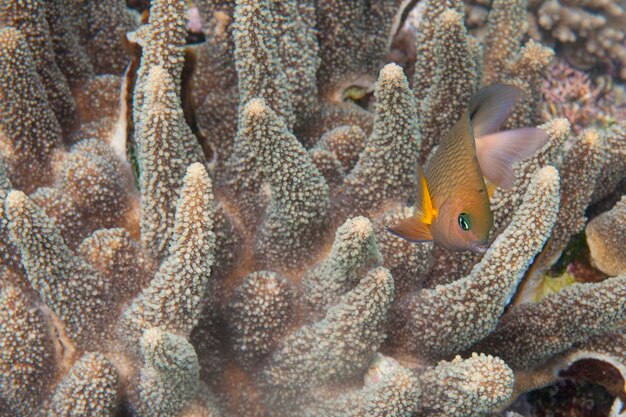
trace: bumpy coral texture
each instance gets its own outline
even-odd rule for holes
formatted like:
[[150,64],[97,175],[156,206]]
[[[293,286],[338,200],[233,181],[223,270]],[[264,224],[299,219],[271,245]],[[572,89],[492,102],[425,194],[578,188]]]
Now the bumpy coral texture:
[[[448,251],[431,243],[410,243],[387,233],[386,226],[411,215],[417,186],[417,165],[426,161],[479,87],[498,81],[518,85],[529,93],[505,125],[511,127],[540,124],[543,80],[555,52],[533,40],[525,41],[526,2],[518,0],[494,0],[484,43],[467,33],[462,0],[424,1],[416,40],[411,89],[401,66],[383,60],[412,3],[398,0],[235,0],[186,0],[49,2],[0,0],[0,416],[191,417],[244,416],[456,416],[504,415],[527,390],[551,384],[563,368],[590,357],[623,371],[626,284],[622,259],[614,255],[624,231],[624,201],[617,198],[624,175],[625,129],[583,130],[564,152],[570,124],[560,117],[542,124],[550,139],[534,156],[517,165],[513,190],[496,190],[492,202],[495,219],[490,248],[483,256]],[[600,282],[575,284],[534,304],[526,302],[573,237],[586,229],[594,261],[609,277]],[[616,397],[624,395],[600,378]]]
[[[528,6],[528,17],[529,35],[537,40],[541,40],[562,49],[565,57],[573,64],[583,69],[587,69],[600,65],[608,66],[611,71],[622,80],[626,78],[626,5],[622,0],[525,0]],[[465,0],[467,7],[467,21],[471,27],[481,26],[485,23],[489,8],[501,0]]]

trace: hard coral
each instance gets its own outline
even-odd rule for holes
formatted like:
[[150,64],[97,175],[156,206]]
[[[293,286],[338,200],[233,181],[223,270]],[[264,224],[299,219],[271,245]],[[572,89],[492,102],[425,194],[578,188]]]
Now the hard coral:
[[[497,190],[492,201],[495,219],[490,248],[482,259],[466,253],[453,253],[429,243],[408,243],[384,231],[390,223],[410,215],[417,186],[417,162],[426,160],[480,85],[498,81],[516,84],[530,93],[506,126],[538,125],[542,82],[553,52],[533,41],[522,44],[525,27],[525,3],[520,0],[496,0],[489,18],[485,47],[466,31],[461,0],[427,1],[417,27],[416,62],[412,91],[401,66],[381,62],[407,12],[405,1],[311,1],[197,0],[191,25],[186,21],[187,1],[128,2],[145,13],[141,20],[121,2],[43,2],[0,0],[0,237],[0,416],[391,416],[473,416],[504,412],[517,396],[540,385],[551,384],[558,375],[581,375],[590,358],[623,376],[625,277],[611,277],[600,283],[574,284],[533,304],[524,303],[523,291],[532,291],[537,277],[557,259],[570,237],[585,228],[587,204],[613,197],[623,178],[624,131],[585,130],[563,155],[570,123],[558,118],[541,125],[550,139],[536,155],[518,165],[513,190]],[[623,211],[620,206],[587,225],[603,236]],[[125,44],[139,54],[121,79],[125,59],[118,36],[132,29]],[[188,27],[203,31],[205,43],[187,46]],[[596,377],[616,397],[624,398],[623,388]],[[373,106],[363,99],[373,90]]]
[[[528,7],[528,17],[529,35],[535,39],[553,45],[562,50],[570,63],[584,69],[588,69],[599,64],[604,64],[613,67],[613,72],[622,79],[626,79],[626,19],[626,6],[622,0],[601,0],[597,1],[581,0],[526,0]],[[484,26],[490,3],[494,4],[499,0],[466,0],[468,24],[473,27]]]

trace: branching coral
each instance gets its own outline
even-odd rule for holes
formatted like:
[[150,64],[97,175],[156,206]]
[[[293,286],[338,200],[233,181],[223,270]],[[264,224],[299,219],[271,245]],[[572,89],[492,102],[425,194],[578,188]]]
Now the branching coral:
[[[564,155],[570,124],[562,118],[541,125],[550,139],[534,156],[518,164],[513,190],[496,190],[492,203],[495,220],[490,247],[483,257],[449,252],[430,243],[409,243],[386,232],[386,226],[411,214],[417,186],[416,166],[427,159],[479,86],[498,81],[522,86],[528,94],[505,126],[536,125],[542,98],[539,92],[553,51],[525,38],[525,1],[494,1],[484,45],[466,31],[461,0],[426,1],[418,30],[413,91],[400,65],[381,62],[406,12],[407,3],[396,0],[354,1],[197,1],[193,25],[186,24],[187,1],[129,2],[145,13],[141,20],[121,2],[41,2],[0,0],[0,255],[0,416],[125,416],[474,416],[505,411],[518,395],[561,376],[578,374],[589,358],[623,370],[624,276],[571,286],[536,303],[525,304],[520,289],[532,292],[538,276],[555,262],[572,235],[586,228],[590,243],[623,226],[623,202],[586,224],[587,205],[614,200],[623,174],[624,132],[615,126],[609,131],[585,130]],[[593,257],[609,275],[618,275],[601,260],[611,252],[591,243]],[[206,43],[187,46],[188,27],[201,31]],[[117,37],[126,32],[135,56],[126,58]],[[617,398],[624,393],[599,380]],[[122,81],[121,72],[127,60],[132,61]]]
[[597,217],[590,222],[585,229],[587,242],[591,253],[592,262],[602,271],[611,276],[622,274],[626,269],[626,261],[623,250],[626,234],[626,197],[622,196],[621,200],[609,211],[602,214]]
[[[46,98],[46,94],[24,37],[15,28],[9,27],[0,30],[0,43],[2,47],[0,76],[2,87],[2,135],[3,139],[2,156],[9,172],[17,186],[30,192],[31,188],[26,188],[26,178],[38,178],[36,185],[46,185],[45,171],[54,148],[60,145],[61,128]],[[20,116],[31,113],[27,118]]]
[[[626,10],[624,2],[617,0],[590,1],[586,0],[528,0],[529,11],[528,16],[529,34],[534,38],[563,48],[568,60],[579,67],[589,68],[600,63],[612,65],[620,78],[626,79],[626,27],[624,23],[626,15]],[[471,26],[484,25],[490,1],[478,0],[467,0],[468,22]]]

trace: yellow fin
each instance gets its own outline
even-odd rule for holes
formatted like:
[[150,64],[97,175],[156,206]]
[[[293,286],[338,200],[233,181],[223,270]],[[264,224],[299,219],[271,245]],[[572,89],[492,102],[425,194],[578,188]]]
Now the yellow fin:
[[432,241],[433,239],[430,229],[430,225],[423,223],[419,214],[415,214],[414,216],[405,219],[394,225],[387,228],[388,231],[397,236],[412,242]]
[[486,185],[486,186],[488,197],[491,201],[491,199],[493,196],[497,187],[497,185],[493,183],[488,180],[485,181]]
[[413,242],[433,241],[430,226],[437,214],[437,210],[434,207],[430,195],[426,179],[421,167],[418,167],[418,191],[415,211],[414,215],[401,221],[394,225],[387,228],[388,231],[397,236]]
[[433,220],[437,215],[437,211],[434,207],[430,195],[426,179],[422,169],[418,166],[418,198],[416,202],[416,213],[414,217],[416,217],[423,223],[427,225],[431,225]]

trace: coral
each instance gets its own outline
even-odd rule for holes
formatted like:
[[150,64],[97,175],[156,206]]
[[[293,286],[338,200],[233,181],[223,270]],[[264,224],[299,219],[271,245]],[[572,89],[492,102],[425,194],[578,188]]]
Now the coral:
[[[434,60],[430,65],[434,67],[431,74],[426,73],[426,66],[416,66],[416,72],[414,76],[415,83],[419,83],[425,86],[422,90],[418,84],[413,87],[419,104],[420,126],[422,137],[422,157],[427,156],[433,146],[437,144],[458,118],[477,87],[480,56],[476,56],[477,52],[472,42],[472,38],[467,37],[461,14],[452,9],[447,9],[437,16],[436,27],[432,37],[437,40],[432,51]],[[450,100],[440,100],[441,95],[449,95]],[[430,84],[427,79],[431,77],[432,87],[428,88]],[[428,55],[424,54],[422,59],[428,59]]]
[[624,252],[621,248],[624,248],[626,233],[626,197],[622,196],[621,200],[609,211],[602,214],[592,220],[585,229],[586,238],[590,251],[591,258],[596,267],[608,275],[615,276],[626,272],[626,260]]
[[169,248],[169,255],[162,263],[148,286],[138,295],[124,312],[120,320],[119,327],[124,339],[136,342],[147,329],[155,327],[179,332],[188,336],[196,323],[201,308],[200,302],[206,291],[212,265],[214,260],[212,255],[215,244],[215,235],[212,230],[213,226],[214,210],[212,206],[212,192],[210,179],[200,163],[190,165],[184,178],[177,203],[175,220],[172,229],[172,243]]
[[[554,45],[563,50],[565,55],[569,61],[580,68],[587,69],[601,63],[613,66],[616,74],[622,79],[626,79],[626,28],[624,24],[626,9],[623,2],[619,0],[593,1],[582,0],[527,0],[528,18],[529,34],[535,39]],[[467,16],[469,26],[484,26],[491,1],[477,0],[466,0],[468,11]],[[496,0],[490,7],[495,7]]]
[[[19,30],[26,43],[25,47],[21,46],[19,54],[26,54],[25,48],[29,49],[32,60],[27,58],[20,59],[26,66],[32,68],[28,71],[35,70],[38,75],[47,99],[43,101],[49,105],[56,118],[55,123],[61,126],[67,134],[76,124],[76,108],[75,103],[71,95],[69,83],[60,69],[57,60],[61,61],[62,57],[56,55],[53,49],[53,37],[49,23],[46,19],[46,5],[35,1],[14,2],[6,0],[1,3],[0,10],[0,20],[5,25]],[[2,48],[5,54],[14,48],[7,49]],[[30,95],[21,95],[28,100]],[[24,83],[24,77],[19,77],[22,83]],[[51,8],[55,8],[56,4],[50,4]],[[63,25],[56,25],[60,29]],[[49,116],[44,118],[50,120]]]
[[[626,304],[625,305],[626,277],[621,276],[595,284],[580,284],[571,286],[555,294],[549,295],[536,304],[522,304],[510,309],[500,320],[494,332],[481,342],[478,349],[501,357],[514,368],[531,368],[578,343],[597,333],[603,333],[610,329],[609,323],[616,325],[624,320]],[[523,327],[535,329],[532,333],[525,332]]]
[[572,61],[581,65],[593,64],[598,61],[611,62],[616,66],[617,72],[621,78],[626,78],[626,45],[624,41],[624,27],[623,22],[626,12],[622,3],[618,1],[601,2],[595,5],[591,2],[582,1],[563,4],[553,0],[544,2],[537,8],[537,24],[544,30],[550,33],[553,38],[564,44]]
[[492,4],[492,8],[487,21],[487,30],[485,46],[485,59],[491,64],[485,68],[484,77],[489,84],[499,80],[499,78],[508,65],[510,61],[514,59],[518,49],[518,46],[527,30],[527,23],[525,17],[525,12],[528,6],[527,0],[494,0]]
[[[2,49],[0,56],[0,71],[2,107],[2,135],[3,139],[2,156],[10,176],[17,186],[29,192],[33,186],[29,188],[25,182],[27,178],[37,179],[36,185],[46,185],[46,169],[55,147],[60,146],[61,128],[47,100],[40,76],[36,71],[31,53],[24,38],[19,31],[11,27],[7,27],[0,30],[0,42]],[[19,116],[31,112],[33,116],[23,117]]]
[[25,414],[30,413],[37,405],[53,370],[49,366],[53,353],[50,339],[41,313],[36,308],[28,306],[29,300],[16,288],[9,285],[4,285],[0,297],[0,310],[2,314],[2,325],[0,367],[2,374],[1,384],[2,388],[0,406],[12,410],[16,413]]
[[238,287],[228,305],[229,311],[233,318],[232,322],[233,328],[231,329],[233,349],[242,363],[251,365],[270,353],[281,332],[283,332],[295,308],[294,303],[294,295],[287,280],[270,271],[259,271],[251,273],[242,285]]
[[[506,413],[531,390],[565,378],[593,381],[605,388],[617,405],[626,397],[618,376],[624,376],[624,279],[599,259],[617,260],[624,199],[618,203],[624,178],[624,127],[617,123],[580,127],[577,138],[569,140],[570,124],[565,118],[540,119],[554,87],[540,94],[554,51],[525,37],[525,1],[495,0],[483,39],[468,34],[461,0],[425,1],[412,16],[410,32],[402,28],[412,2],[396,0],[316,1],[185,0],[48,2],[0,0],[0,416],[238,416],[486,416]],[[549,135],[546,145],[516,167],[513,189],[496,189],[491,201],[495,222],[486,254],[453,253],[431,243],[407,243],[385,229],[414,211],[418,164],[424,164],[479,87],[497,81],[518,85],[528,93],[502,127],[537,125]],[[593,259],[611,278],[562,286],[539,300],[523,297],[566,251],[571,238],[586,229]],[[416,43],[403,56],[412,73],[383,60],[397,32]],[[598,254],[598,242],[609,242]]]
[[380,347],[384,337],[383,327],[386,319],[386,312],[392,299],[393,291],[393,279],[385,268],[377,268],[370,271],[354,289],[344,295],[335,306],[331,307],[321,321],[304,326],[284,339],[272,354],[269,364],[262,374],[263,383],[269,388],[276,412],[287,415],[297,411],[301,403],[307,404],[308,396],[314,394],[314,390],[334,381],[344,379],[363,371],[371,359],[371,355]]
[[605,159],[604,144],[599,132],[593,129],[589,129],[580,134],[577,140],[573,142],[572,147],[564,156],[560,167],[561,179],[561,186],[560,190],[561,198],[559,212],[550,237],[542,251],[535,260],[532,273],[535,277],[529,277],[523,292],[519,296],[523,298],[528,290],[535,287],[530,281],[538,279],[537,276],[542,274],[559,259],[563,251],[572,237],[582,231],[586,223],[585,210],[590,200]]
[[[423,290],[408,296],[406,300],[407,318],[406,328],[401,331],[409,349],[427,357],[440,358],[468,347],[491,332],[495,326],[495,320],[499,317],[517,285],[520,274],[524,272],[535,254],[541,249],[554,223],[558,207],[558,174],[554,168],[546,167],[539,172],[529,187],[524,201],[517,211],[511,223],[504,232],[500,234],[480,263],[476,265],[468,276],[447,285]],[[464,299],[477,300],[467,305],[455,301]],[[542,211],[533,210],[538,206],[544,207]],[[507,265],[506,270],[501,269],[502,264]]]
[[338,298],[357,284],[364,269],[369,269],[380,264],[382,260],[376,244],[376,239],[372,224],[367,218],[360,216],[355,218],[347,220],[342,226],[337,229],[334,243],[330,253],[320,264],[314,266],[302,278],[304,298],[309,303],[311,311],[324,311],[326,307],[336,303]]
[[481,413],[496,408],[508,399],[512,392],[513,386],[513,372],[501,359],[475,353],[465,361],[458,355],[451,362],[442,361],[419,377],[422,390],[420,407],[424,409],[421,415],[427,416],[450,415],[471,415],[477,412]]
[[85,415],[96,416],[107,416],[112,414],[117,406],[117,392],[118,376],[111,363],[100,353],[86,353],[77,361],[73,365],[56,387],[51,396],[47,415],[54,416],[65,416],[69,417]]
[[[523,16],[526,2],[522,0],[499,0],[494,3],[488,19],[486,39],[483,46],[476,36],[468,34],[463,22],[462,1],[430,2],[425,3],[415,40],[417,58],[413,83],[422,133],[420,162],[426,162],[434,147],[464,111],[469,99],[481,85],[486,86],[499,82],[515,85],[525,90],[527,94],[504,125],[507,129],[539,124],[540,89],[546,70],[555,52],[530,39],[520,48],[526,26]],[[440,97],[449,97],[445,101]]]
[[284,254],[290,252],[296,257],[302,256],[310,250],[324,221],[328,208],[328,187],[323,178],[311,162],[305,150],[295,137],[289,133],[279,116],[261,100],[253,99],[242,109],[241,124],[242,137],[248,141],[248,145],[255,155],[260,168],[260,172],[266,180],[272,195],[272,200],[267,209],[267,216],[260,228],[258,244],[259,253],[263,254],[263,264],[284,264],[288,267],[294,267],[293,258],[285,258]]
[[388,357],[378,354],[366,372],[364,379],[364,388],[346,394],[330,401],[321,403],[306,412],[305,416],[330,415],[344,416],[377,415],[410,415],[418,410],[415,398],[419,396],[419,390],[416,379],[412,373],[400,366],[398,362]]
[[605,199],[615,190],[620,188],[624,182],[624,174],[626,166],[626,124],[622,122],[604,131],[603,136],[605,143],[605,147],[606,159],[598,178],[592,197],[592,201],[596,202],[600,200]]
[[21,261],[32,289],[38,292],[42,300],[46,302],[59,319],[66,325],[65,329],[70,339],[84,345],[93,344],[105,319],[105,312],[111,300],[107,300],[108,284],[92,267],[68,248],[51,220],[21,191],[11,191],[7,196],[5,202],[5,215],[8,221],[11,241],[20,251]]
[[196,354],[190,343],[183,337],[155,328],[151,328],[144,331],[140,341],[140,348],[144,361],[144,365],[140,372],[138,384],[136,388],[138,397],[136,411],[141,415],[168,416],[178,414],[187,404],[194,395],[197,388],[199,377],[199,366]]
[[609,77],[597,77],[593,78],[584,72],[576,69],[567,64],[562,58],[557,58],[550,67],[547,77],[544,81],[542,89],[544,100],[542,107],[542,113],[545,120],[555,117],[566,117],[572,125],[572,129],[575,133],[579,133],[586,128],[595,127],[601,129],[612,127],[618,121],[626,118],[626,96],[624,87],[613,83]]
[[[394,64],[389,64],[382,69],[374,91],[377,109],[372,133],[355,166],[345,179],[340,191],[340,210],[348,215],[361,214],[371,215],[375,206],[381,201],[392,200],[401,201],[410,197],[410,191],[416,189],[417,179],[416,175],[417,163],[416,156],[419,149],[418,127],[415,103],[401,68]],[[389,108],[399,109],[388,113]]]

